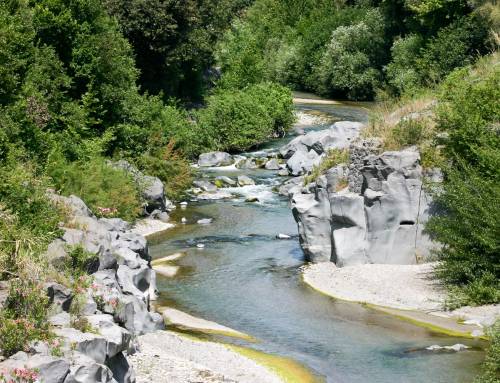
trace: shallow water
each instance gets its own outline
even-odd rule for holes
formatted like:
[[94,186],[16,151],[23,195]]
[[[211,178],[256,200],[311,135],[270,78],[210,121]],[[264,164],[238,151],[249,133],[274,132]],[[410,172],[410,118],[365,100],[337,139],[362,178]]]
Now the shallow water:
[[[205,175],[225,174],[231,176],[244,173],[254,178],[259,185],[229,190],[241,193],[236,199],[216,202],[193,202],[185,209],[177,209],[171,216],[178,223],[183,216],[187,219],[187,225],[179,225],[151,248],[154,258],[185,250],[188,255],[177,262],[182,271],[178,277],[169,279],[157,277],[162,300],[188,312],[247,333],[262,341],[251,346],[261,350],[294,358],[330,382],[436,382],[450,383],[471,381],[484,355],[479,349],[483,345],[478,341],[443,336],[360,305],[334,300],[312,290],[300,280],[300,267],[305,264],[297,236],[297,229],[286,200],[272,192],[273,187],[284,181],[272,172],[263,170],[248,171],[211,169]],[[366,111],[355,106],[317,105],[297,106],[327,112],[339,119],[366,120]],[[422,349],[433,344],[449,345],[462,343],[475,347],[471,350],[459,353],[431,353]],[[212,217],[214,222],[209,225],[197,225],[196,219]],[[260,203],[244,203],[247,196],[259,196]],[[279,233],[293,235],[290,240],[279,240],[274,237]],[[195,247],[198,243],[206,244],[202,250]],[[279,147],[275,141],[267,147]]]

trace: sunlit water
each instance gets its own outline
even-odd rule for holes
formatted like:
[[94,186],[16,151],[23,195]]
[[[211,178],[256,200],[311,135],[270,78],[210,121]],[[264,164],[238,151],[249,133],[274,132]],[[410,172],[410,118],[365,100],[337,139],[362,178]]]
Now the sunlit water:
[[[402,382],[441,382],[451,383],[471,381],[484,355],[478,348],[483,345],[476,341],[443,336],[359,305],[333,300],[314,291],[301,281],[300,268],[305,263],[297,238],[297,229],[286,200],[273,192],[273,188],[284,180],[272,172],[263,170],[243,171],[218,169],[205,172],[206,176],[249,174],[259,185],[229,190],[241,193],[236,199],[216,202],[191,202],[186,210],[178,209],[173,213],[173,220],[179,222],[182,217],[187,218],[187,224],[178,226],[170,231],[166,237],[152,247],[153,257],[160,257],[179,251],[186,251],[188,255],[180,260],[181,272],[177,278],[157,278],[162,300],[188,312],[250,334],[262,342],[250,346],[264,351],[294,358],[305,365],[328,382]],[[298,108],[319,110],[330,113],[338,119],[366,120],[366,111],[355,106],[307,105]],[[449,345],[462,343],[473,346],[473,350],[457,353],[433,353],[424,348],[434,344]],[[211,225],[197,225],[196,220],[207,217],[214,218]],[[291,138],[287,138],[268,144],[266,149],[278,147]],[[279,233],[293,235],[291,240],[279,240],[274,237]],[[244,203],[247,196],[258,196],[260,203]],[[206,245],[202,250],[195,246],[200,243]]]

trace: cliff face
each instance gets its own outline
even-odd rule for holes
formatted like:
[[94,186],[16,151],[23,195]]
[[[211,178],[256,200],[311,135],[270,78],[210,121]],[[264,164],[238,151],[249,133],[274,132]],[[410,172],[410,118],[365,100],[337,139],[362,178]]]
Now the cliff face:
[[340,165],[330,169],[313,183],[306,186],[299,184],[292,187],[288,190],[294,217],[298,225],[300,242],[306,256],[312,262],[334,262],[339,266],[370,263],[387,264],[413,264],[428,256],[431,249],[434,245],[424,231],[424,225],[433,210],[432,201],[423,188],[423,173],[420,163],[420,155],[415,148],[377,154],[378,141],[361,140],[349,145],[350,160],[348,165]]

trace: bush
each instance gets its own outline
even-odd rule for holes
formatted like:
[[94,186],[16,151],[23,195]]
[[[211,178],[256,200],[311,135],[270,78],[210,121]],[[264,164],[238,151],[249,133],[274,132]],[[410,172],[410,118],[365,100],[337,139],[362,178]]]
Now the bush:
[[379,64],[380,56],[384,43],[384,21],[377,9],[367,13],[362,22],[348,26],[341,26],[333,31],[330,42],[325,51],[319,65],[316,70],[317,89],[321,94],[329,96],[346,97],[353,99],[368,99],[372,97],[381,80],[381,76]]
[[290,91],[284,87],[274,84],[267,83],[254,85],[242,90],[236,90],[230,91],[222,90],[208,98],[206,108],[201,110],[197,113],[198,125],[196,132],[202,132],[210,137],[207,147],[213,150],[238,151],[246,150],[263,142],[274,136],[281,136],[291,125],[294,120],[292,98]]
[[161,149],[153,153],[145,153],[135,161],[138,167],[147,174],[158,177],[165,184],[167,197],[174,200],[179,200],[185,190],[189,188],[193,180],[193,171],[188,161],[180,153],[174,149],[175,143],[176,142],[172,141]]
[[88,274],[95,272],[99,263],[98,257],[94,254],[87,251],[81,246],[76,246],[68,250],[69,261],[66,267],[67,271],[74,277],[77,278],[83,275]]
[[404,38],[400,38],[395,40],[391,49],[392,60],[385,68],[388,82],[395,90],[397,94],[407,93],[411,93],[417,90],[422,84],[422,75],[417,65],[417,61],[424,44],[424,39],[418,35],[410,35]]
[[323,174],[329,169],[343,163],[346,164],[349,160],[349,151],[345,149],[333,149],[329,150],[326,156],[319,165],[313,167],[312,171],[304,178],[304,185],[308,184],[315,181],[319,176]]
[[474,381],[474,383],[498,383],[500,376],[500,321],[498,321],[488,330],[488,334],[490,338],[490,345],[487,351],[486,359],[484,361],[481,375],[477,377]]
[[29,279],[24,280],[18,279],[11,281],[8,297],[5,302],[4,307],[0,312],[0,345],[3,355],[10,356],[19,351],[23,351],[32,340],[47,340],[51,337],[47,320],[48,300],[45,290],[39,283]]
[[123,170],[111,167],[103,158],[92,158],[84,162],[67,163],[54,153],[46,171],[52,178],[57,189],[64,195],[76,195],[82,198],[92,211],[99,217],[119,217],[125,220],[132,221],[137,217],[141,210],[142,205],[138,188],[132,177]]
[[[443,190],[436,195],[435,202],[444,210],[442,215],[432,217],[425,228],[431,232],[436,240],[444,245],[438,252],[441,262],[437,275],[448,285],[466,286],[476,281],[481,281],[477,287],[484,286],[486,282],[491,287],[498,288],[500,253],[500,185],[497,181],[485,179],[483,174],[467,165],[457,169],[448,169],[446,173],[446,180],[442,186]],[[485,294],[494,300],[498,300],[499,295]],[[493,274],[493,279],[486,277]],[[498,303],[493,301],[488,303]]]

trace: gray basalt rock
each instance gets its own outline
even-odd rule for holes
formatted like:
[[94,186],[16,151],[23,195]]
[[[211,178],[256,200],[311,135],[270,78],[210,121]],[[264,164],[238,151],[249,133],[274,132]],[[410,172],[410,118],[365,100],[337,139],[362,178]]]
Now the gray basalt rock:
[[133,269],[125,265],[119,265],[117,272],[117,279],[123,293],[126,294],[130,294],[141,298],[145,301],[147,301],[151,278],[152,269],[145,265],[141,265],[140,267]]
[[98,314],[96,315],[86,316],[87,319],[94,329],[95,328],[99,334],[105,338],[107,342],[106,349],[106,356],[108,359],[114,357],[123,351],[125,351],[129,348],[129,344],[132,336],[130,332],[114,323],[113,316],[105,314]]
[[322,159],[322,155],[319,155],[316,151],[312,150],[307,151],[303,149],[298,150],[287,160],[286,165],[291,175],[296,176],[305,174],[310,171],[316,166],[320,164]]
[[230,165],[234,163],[233,157],[229,153],[223,152],[207,152],[209,153],[204,153],[199,156],[198,163],[199,167],[211,167],[226,166]]
[[113,374],[114,379],[119,383],[136,383],[135,373],[133,369],[130,365],[127,360],[122,353],[120,353],[115,356],[107,360],[106,365],[109,367]]
[[318,131],[311,131],[304,135],[297,137],[280,149],[280,153],[284,159],[289,159],[298,151],[306,152],[315,151],[319,156],[331,149],[347,148],[353,140],[358,136],[360,131],[364,125],[358,122],[344,121],[334,123],[329,129]]
[[236,167],[240,169],[257,169],[259,166],[255,158],[246,158],[242,160],[241,160],[236,163]]
[[78,352],[74,352],[71,358],[72,360],[72,365],[69,373],[63,383],[114,383],[118,382],[113,378],[113,373],[106,365],[97,362],[88,356]]
[[49,303],[53,305],[63,311],[69,311],[73,298],[74,297],[72,291],[68,288],[57,283],[53,282],[50,282],[45,285],[47,291],[47,295],[49,298]]
[[121,299],[114,316],[115,321],[117,321],[133,334],[138,335],[157,330],[162,330],[165,326],[161,315],[153,312],[149,312],[146,303],[134,296],[128,295],[130,296],[123,296]]
[[[367,155],[362,161],[356,155],[347,169],[340,167],[333,168],[306,188],[290,187],[292,210],[298,225],[300,241],[307,259],[315,262],[328,261],[334,262],[339,266],[370,263],[414,264],[421,258],[426,258],[435,245],[423,231],[423,226],[432,210],[431,200],[423,188],[419,152],[414,148],[393,152],[385,152],[379,155],[373,154],[374,145],[368,145],[359,150]],[[339,191],[339,180],[349,178],[349,188]]]
[[139,171],[138,169],[128,162],[124,160],[121,160],[110,164],[113,167],[121,169],[131,175],[140,188],[142,197],[146,202],[146,211],[148,214],[156,209],[165,210],[170,203],[165,196],[164,186],[160,179],[156,177],[146,175]]
[[[0,363],[0,371],[5,371],[7,375],[15,369],[28,369],[35,372],[38,377],[37,381],[48,383],[63,383],[70,370],[70,363],[64,359],[54,357],[47,355],[42,355],[38,354],[30,356],[22,352],[22,355],[18,355]],[[11,381],[7,379],[6,381]]]
[[61,268],[65,266],[70,260],[66,247],[66,243],[62,240],[58,238],[53,241],[49,244],[45,255],[50,264],[51,264],[57,268]]
[[91,358],[96,362],[101,364],[105,362],[107,354],[107,343],[108,343],[104,337],[100,335],[89,333],[85,333],[73,328],[58,328],[54,329],[54,333],[64,341],[67,349],[77,351]]

